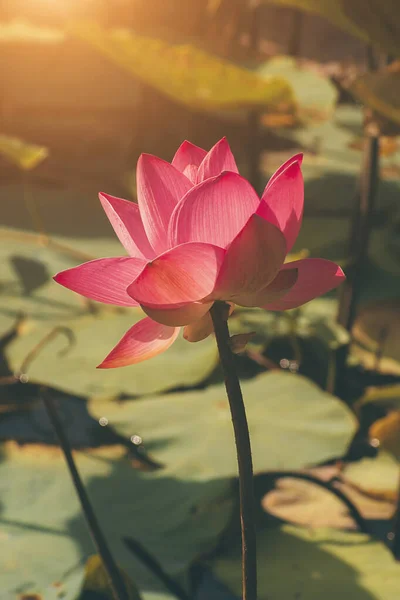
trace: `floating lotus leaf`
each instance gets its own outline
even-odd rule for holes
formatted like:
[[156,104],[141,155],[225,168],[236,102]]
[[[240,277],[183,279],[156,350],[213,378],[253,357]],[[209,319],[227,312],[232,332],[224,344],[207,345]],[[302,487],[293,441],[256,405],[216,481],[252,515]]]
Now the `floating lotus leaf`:
[[[303,597],[309,600],[335,600],[339,597],[354,600],[395,600],[400,584],[400,568],[387,547],[381,542],[373,540],[368,535],[323,528],[313,529],[287,525],[280,528],[268,529],[259,533],[257,547],[258,553],[259,599],[289,600]],[[239,598],[241,587],[240,548],[236,547],[214,562],[213,574]],[[200,595],[200,600],[205,600],[205,596]]]
[[298,108],[297,112],[297,116],[301,123],[308,122],[323,121],[332,116],[338,97],[338,93],[337,89],[327,77],[324,77],[308,66],[299,62],[295,58],[287,56],[278,56],[269,60],[256,70],[261,77],[269,77],[279,75],[287,80],[293,88]]
[[397,495],[398,485],[400,474],[400,463],[388,452],[382,449],[376,458],[365,458],[360,461],[349,464],[344,469],[342,474],[344,479],[363,491],[376,496],[391,499],[395,499]]
[[[80,396],[117,396],[122,394],[139,395],[155,393],[182,386],[192,386],[201,383],[214,369],[217,363],[217,350],[214,338],[210,337],[203,341],[195,344],[190,344],[181,337],[168,351],[151,360],[120,369],[99,370],[95,368],[111,350],[130,327],[144,316],[138,309],[131,309],[122,314],[107,312],[72,319],[65,323],[61,321],[56,325],[66,325],[73,341],[69,349],[64,335],[55,336],[40,352],[30,365],[28,372],[30,382],[44,384]],[[23,326],[19,336],[7,346],[5,352],[12,370],[19,371],[24,359],[54,328],[54,323],[27,321]]]
[[363,406],[363,405],[371,403],[376,404],[381,404],[387,408],[400,408],[400,385],[388,385],[386,386],[380,386],[367,388],[366,392],[362,398],[357,403],[358,408]]
[[[189,455],[182,456],[179,463],[151,473],[136,471],[120,446],[75,452],[76,462],[101,525],[118,564],[136,584],[143,600],[166,600],[170,597],[162,585],[128,550],[123,541],[124,536],[133,537],[143,544],[159,561],[167,572],[184,582],[188,566],[198,556],[213,549],[232,515],[231,481],[218,478],[208,479],[200,466],[195,466]],[[84,583],[85,563],[95,550],[85,522],[61,451],[53,447],[34,445],[19,446],[10,443],[1,445],[0,482],[1,507],[0,514],[0,581],[1,597],[14,600],[17,590],[23,590],[25,594],[39,594],[45,600],[57,600],[62,592],[62,600],[77,600]]]
[[[352,412],[341,402],[304,377],[278,372],[271,372],[243,382],[242,388],[247,410],[252,442],[254,465],[257,472],[281,469],[296,469],[344,455],[357,426]],[[237,467],[230,412],[223,385],[216,385],[200,391],[190,391],[132,401],[116,402],[92,400],[89,406],[90,413],[97,419],[103,416],[108,419],[110,426],[124,436],[131,436],[133,427],[143,439],[155,459],[168,464],[189,456],[194,466],[201,468],[211,476],[226,477],[236,476]]]
[[[105,595],[110,600],[114,600],[112,591],[110,587],[107,574],[101,559],[99,555],[93,555],[86,561],[85,576],[82,588],[84,591],[88,591]],[[129,600],[141,600],[141,597],[136,587],[127,575],[121,570],[123,580],[125,584]]]

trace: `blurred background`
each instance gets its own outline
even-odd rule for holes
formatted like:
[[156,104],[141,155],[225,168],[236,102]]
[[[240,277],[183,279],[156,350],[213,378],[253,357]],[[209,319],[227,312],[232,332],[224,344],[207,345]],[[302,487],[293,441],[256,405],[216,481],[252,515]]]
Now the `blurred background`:
[[[170,161],[184,138],[207,149],[227,135],[241,172],[260,193],[275,170],[294,153],[304,152],[305,219],[291,259],[312,256],[333,259],[343,267],[348,279],[339,291],[286,314],[240,309],[231,318],[231,332],[258,331],[237,362],[249,414],[254,449],[262,572],[259,599],[318,598],[332,588],[357,600],[395,599],[400,582],[399,569],[389,550],[400,556],[395,522],[400,444],[400,8],[394,0],[243,0],[1,0],[0,13],[0,483],[0,599],[91,600],[110,597],[100,572],[86,561],[94,551],[42,401],[43,387],[55,400],[90,495],[117,558],[146,600],[173,596],[124,540],[127,535],[143,544],[191,597],[222,599],[240,596],[235,453],[214,339],[191,345],[180,339],[165,355],[133,367],[103,372],[94,369],[134,321],[141,318],[140,312],[87,302],[53,283],[53,274],[95,257],[121,255],[120,246],[99,204],[98,191],[136,201],[135,167],[140,153],[149,152]],[[335,494],[337,488],[349,496],[365,521],[357,524]],[[359,528],[373,537],[372,541],[353,531]],[[298,481],[299,472],[318,482]]]

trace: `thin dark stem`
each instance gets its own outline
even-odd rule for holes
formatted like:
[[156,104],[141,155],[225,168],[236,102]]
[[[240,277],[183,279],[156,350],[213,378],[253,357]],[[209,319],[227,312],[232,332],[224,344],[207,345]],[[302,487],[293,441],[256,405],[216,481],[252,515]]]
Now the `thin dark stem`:
[[111,553],[96,517],[74,461],[69,442],[57,413],[57,411],[52,399],[43,391],[42,397],[47,413],[58,438],[61,447],[66,461],[90,532],[94,543],[101,558],[105,570],[108,576],[110,586],[115,600],[129,600],[128,593],[120,571],[117,566]]
[[155,557],[150,554],[143,545],[136,540],[130,537],[124,537],[123,540],[127,547],[165,586],[167,590],[180,600],[190,600],[189,596],[180,584],[167,574]]
[[362,286],[363,275],[362,271],[368,257],[368,251],[369,241],[372,224],[372,216],[375,204],[379,179],[379,136],[367,136],[365,142],[364,157],[359,189],[359,202],[355,211],[351,228],[350,242],[351,246],[350,253],[350,263],[347,273],[347,278],[343,286],[339,312],[339,321],[348,331],[352,329],[356,315]]
[[[365,134],[364,154],[356,206],[353,215],[350,231],[350,257],[347,278],[342,287],[339,308],[338,321],[350,332],[354,322],[362,284],[362,269],[367,259],[370,233],[372,226],[372,217],[375,204],[379,180],[379,137]],[[379,66],[379,62],[373,48],[369,44],[366,48],[366,63],[369,71],[375,71]],[[343,361],[347,359],[346,349],[343,353]],[[345,367],[342,363],[339,368]]]
[[335,495],[347,508],[349,513],[361,532],[369,534],[368,524],[355,505],[341,490],[336,487],[333,482],[326,482],[314,476],[305,473],[282,471],[283,472],[274,472],[267,474],[272,476],[275,479],[288,478],[292,478],[307,481],[320,487],[321,487]]
[[395,514],[393,518],[393,525],[391,531],[388,535],[388,541],[394,557],[396,561],[400,561],[400,482],[399,482],[397,502],[396,510]]
[[231,412],[234,431],[237,454],[239,477],[240,514],[241,522],[242,546],[242,600],[257,600],[257,571],[254,492],[253,471],[250,439],[245,409],[239,381],[236,371],[234,356],[230,347],[230,339],[227,321],[229,307],[223,302],[215,302],[210,311],[213,322],[221,363],[224,374],[225,384]]

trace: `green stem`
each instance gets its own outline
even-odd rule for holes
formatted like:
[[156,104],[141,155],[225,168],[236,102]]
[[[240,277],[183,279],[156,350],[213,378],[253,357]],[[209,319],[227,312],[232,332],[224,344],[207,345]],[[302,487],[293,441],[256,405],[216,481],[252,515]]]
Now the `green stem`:
[[210,311],[213,322],[220,358],[225,380],[225,384],[231,412],[234,431],[237,454],[239,478],[240,513],[241,523],[242,545],[242,600],[257,600],[257,570],[254,491],[252,457],[249,432],[245,409],[239,381],[236,371],[234,356],[230,347],[230,339],[227,319],[229,312],[229,306],[223,302],[215,302]]
[[108,577],[114,600],[129,600],[128,593],[120,571],[115,562],[99,524],[75,464],[69,442],[63,428],[52,399],[43,392],[42,397],[46,410],[57,436],[70,472],[84,515],[94,543],[101,558],[103,565]]

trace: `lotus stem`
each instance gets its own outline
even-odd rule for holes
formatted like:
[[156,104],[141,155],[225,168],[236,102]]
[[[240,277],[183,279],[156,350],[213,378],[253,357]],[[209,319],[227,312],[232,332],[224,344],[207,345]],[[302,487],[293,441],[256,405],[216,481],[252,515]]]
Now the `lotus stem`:
[[393,519],[392,523],[392,527],[387,537],[391,550],[396,561],[400,561],[400,482],[399,480],[398,491],[396,510]]
[[365,142],[364,157],[359,190],[359,203],[351,226],[351,258],[346,280],[343,285],[339,314],[339,321],[348,331],[352,329],[356,315],[364,275],[362,271],[368,256],[369,241],[372,224],[372,216],[375,204],[379,179],[379,137],[374,135],[365,136]]
[[[379,133],[369,134],[365,127],[364,136],[364,142],[363,159],[358,191],[356,199],[357,203],[353,215],[350,231],[350,258],[347,278],[342,287],[339,310],[338,320],[347,330],[351,331],[355,320],[363,279],[362,269],[368,257],[369,240],[372,227],[372,219],[379,182]],[[366,46],[368,71],[375,71],[379,65],[374,51],[371,46]],[[347,356],[343,356],[345,361]]]
[[47,413],[57,436],[71,475],[81,506],[84,515],[93,540],[101,559],[109,581],[110,588],[112,592],[114,600],[129,600],[129,596],[120,570],[115,562],[102,531],[87,494],[73,458],[71,448],[68,439],[64,430],[53,401],[47,393],[43,392],[42,397]]
[[130,537],[124,537],[123,540],[127,547],[144,566],[148,568],[151,573],[161,581],[168,591],[179,600],[190,600],[190,596],[179,583],[166,573],[161,565],[155,557],[149,553],[147,549],[138,541]]
[[234,355],[231,350],[230,343],[230,337],[227,322],[229,307],[225,302],[215,302],[210,311],[213,322],[222,368],[224,373],[225,385],[230,407],[235,438],[239,476],[240,515],[241,523],[242,549],[242,600],[257,600],[257,569],[254,490],[252,456],[249,431],[243,398],[239,381],[236,371]]

